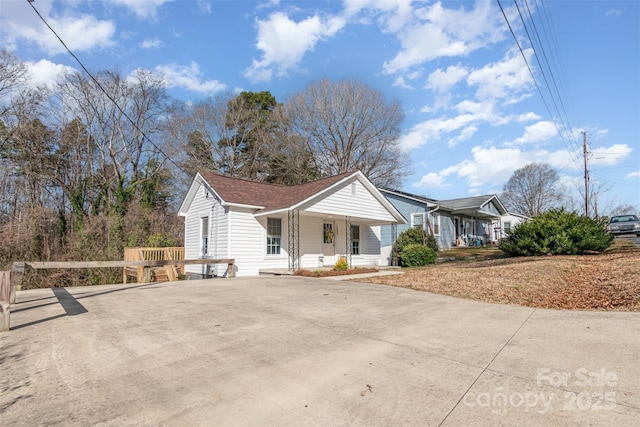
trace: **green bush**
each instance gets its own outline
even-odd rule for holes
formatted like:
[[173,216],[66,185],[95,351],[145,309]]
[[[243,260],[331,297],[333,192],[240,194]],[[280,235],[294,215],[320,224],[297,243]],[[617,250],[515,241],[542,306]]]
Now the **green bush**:
[[431,235],[427,235],[425,245],[433,251],[437,253],[439,249],[437,240],[435,236]]
[[508,237],[500,245],[500,249],[507,254],[513,256],[534,256],[550,254],[555,255],[573,255],[604,251],[613,241],[613,236],[609,233],[603,220],[597,220],[572,212],[567,212],[563,210],[551,210],[522,223],[512,229]]
[[426,233],[422,229],[416,228],[410,228],[400,233],[396,241],[395,245],[400,253],[404,247],[411,244],[416,244],[423,245],[425,241],[426,237]]
[[410,228],[400,233],[394,245],[394,250],[396,253],[400,253],[404,247],[410,244],[416,244],[425,245],[433,250],[437,252],[439,248],[438,247],[437,239],[432,235],[427,234],[424,230],[417,228]]
[[422,266],[435,263],[436,259],[436,252],[426,246],[419,244],[409,244],[403,248],[399,255],[399,262],[402,267],[411,267]]
[[[429,256],[429,260],[432,256],[434,260],[426,263],[434,263],[437,255],[438,247],[437,241],[435,237],[427,234],[424,230],[417,228],[410,228],[400,233],[393,247],[392,255],[399,265],[404,266],[409,266],[403,263],[402,256],[403,251],[409,246],[416,245],[427,248],[434,254]],[[409,254],[403,258],[413,257],[413,254]],[[414,265],[427,265],[425,264],[411,264]]]

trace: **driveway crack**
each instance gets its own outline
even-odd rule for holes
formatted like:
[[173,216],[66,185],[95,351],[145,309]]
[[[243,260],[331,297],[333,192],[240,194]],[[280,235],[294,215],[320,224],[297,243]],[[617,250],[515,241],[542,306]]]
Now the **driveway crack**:
[[478,380],[489,368],[494,361],[501,353],[504,349],[518,333],[521,329],[528,321],[533,314],[538,310],[534,308],[509,338],[487,364],[477,376],[461,396],[460,398],[452,408],[438,425],[442,426],[455,409],[459,406],[464,397],[470,390],[475,384]]

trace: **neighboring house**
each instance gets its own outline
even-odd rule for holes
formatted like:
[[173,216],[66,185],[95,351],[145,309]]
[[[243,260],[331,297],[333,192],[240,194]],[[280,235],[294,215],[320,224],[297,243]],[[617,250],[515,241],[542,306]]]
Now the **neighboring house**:
[[[451,224],[452,233],[445,237],[450,240],[452,246],[469,246],[481,244],[491,244],[497,241],[495,231],[496,224],[500,224],[502,216],[508,212],[497,195],[483,195],[473,197],[443,200],[438,201],[441,210],[448,212],[447,219]],[[446,238],[442,240],[446,244]]]
[[398,234],[412,227],[422,228],[428,233],[436,237],[439,248],[446,249],[456,246],[465,246],[494,243],[496,239],[495,230],[496,224],[501,224],[501,218],[507,211],[497,195],[488,195],[464,198],[444,200],[437,200],[396,190],[380,189],[385,196],[409,222],[405,225],[381,227],[383,257],[390,263],[391,259],[391,250]]
[[517,225],[531,218],[523,215],[508,212],[501,216],[500,220],[494,223],[494,240],[498,241],[507,237],[508,233]]
[[[235,259],[236,276],[258,275],[262,271],[278,269],[295,270],[301,268],[313,269],[323,266],[331,266],[343,255],[352,266],[380,264],[380,226],[406,222],[399,212],[361,172],[354,171],[296,186],[285,186],[244,180],[203,171],[196,175],[180,208],[179,215],[185,217],[185,258]],[[210,270],[203,270],[201,266],[186,266],[186,272],[193,276],[223,276],[227,274],[226,265],[212,265]]]

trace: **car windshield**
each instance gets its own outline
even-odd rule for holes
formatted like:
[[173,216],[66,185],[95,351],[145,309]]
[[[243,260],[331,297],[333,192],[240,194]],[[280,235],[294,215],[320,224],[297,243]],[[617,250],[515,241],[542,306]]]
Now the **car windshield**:
[[627,215],[625,216],[620,216],[612,217],[610,222],[613,223],[619,222],[638,221],[638,217],[635,215]]

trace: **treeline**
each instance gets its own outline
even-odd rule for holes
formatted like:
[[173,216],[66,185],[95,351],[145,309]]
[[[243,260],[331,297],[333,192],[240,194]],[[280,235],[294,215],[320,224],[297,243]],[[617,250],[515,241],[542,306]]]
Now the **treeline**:
[[14,261],[77,260],[122,260],[124,247],[182,245],[183,225],[175,213],[196,171],[207,170],[248,179],[291,185],[359,168],[377,185],[397,187],[409,164],[397,147],[403,113],[399,102],[385,100],[381,93],[355,81],[317,81],[280,104],[269,91],[224,94],[188,103],[171,98],[167,92],[164,77],[143,69],[126,76],[116,70],[103,70],[91,74],[71,73],[61,76],[53,87],[35,87],[24,63],[7,51],[0,51],[0,269]]

